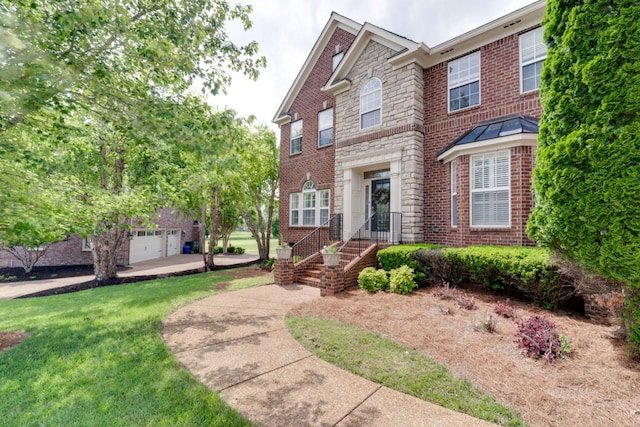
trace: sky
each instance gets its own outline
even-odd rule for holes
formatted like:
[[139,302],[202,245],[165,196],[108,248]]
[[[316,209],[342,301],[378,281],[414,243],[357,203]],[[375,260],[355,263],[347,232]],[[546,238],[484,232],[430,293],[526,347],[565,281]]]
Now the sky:
[[267,68],[261,70],[260,76],[256,82],[240,74],[232,74],[233,80],[225,95],[210,96],[208,102],[220,108],[232,108],[242,117],[255,116],[258,124],[266,124],[275,132],[278,140],[280,136],[277,125],[270,123],[333,11],[361,24],[367,22],[417,42],[423,42],[430,48],[534,2],[534,0],[376,0],[372,1],[354,0],[300,0],[296,1],[272,0],[239,0],[240,4],[253,4],[253,11],[250,16],[253,23],[252,28],[245,32],[239,26],[232,23],[227,26],[230,39],[237,44],[243,44],[255,39],[259,45],[259,54],[267,58]]

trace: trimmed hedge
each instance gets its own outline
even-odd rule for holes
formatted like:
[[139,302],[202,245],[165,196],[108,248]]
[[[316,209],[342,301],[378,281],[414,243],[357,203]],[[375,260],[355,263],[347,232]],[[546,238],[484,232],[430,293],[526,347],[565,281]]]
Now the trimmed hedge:
[[426,284],[426,276],[423,272],[418,270],[418,266],[411,256],[415,252],[419,250],[440,248],[442,245],[430,244],[424,243],[426,244],[411,244],[392,246],[388,248],[378,251],[377,256],[380,266],[385,270],[389,272],[405,265],[411,268],[415,271],[415,275],[414,280],[420,285]]
[[[549,253],[546,249],[534,247],[472,246],[463,248],[446,248],[441,251],[442,257],[432,253],[417,252],[413,257],[419,271],[426,275],[427,281],[436,282],[443,279],[437,277],[433,278],[434,274],[448,275],[450,285],[457,285],[465,279],[482,284],[492,291],[507,291],[516,290],[522,292],[539,304],[548,308],[555,308],[558,304],[574,295],[575,291],[569,280],[560,274],[556,265],[552,264],[549,258]],[[442,265],[434,269],[432,263],[443,257],[448,267],[448,272],[442,274]]]

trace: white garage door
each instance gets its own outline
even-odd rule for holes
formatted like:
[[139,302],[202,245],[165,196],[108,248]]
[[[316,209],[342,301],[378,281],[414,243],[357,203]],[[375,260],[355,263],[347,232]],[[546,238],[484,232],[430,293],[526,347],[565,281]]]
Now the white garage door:
[[134,263],[158,258],[162,257],[162,244],[163,232],[159,230],[140,230],[138,231],[134,231],[134,235],[130,243],[130,263]]
[[167,238],[167,256],[175,255],[180,254],[181,250],[180,243],[180,230],[169,230]]

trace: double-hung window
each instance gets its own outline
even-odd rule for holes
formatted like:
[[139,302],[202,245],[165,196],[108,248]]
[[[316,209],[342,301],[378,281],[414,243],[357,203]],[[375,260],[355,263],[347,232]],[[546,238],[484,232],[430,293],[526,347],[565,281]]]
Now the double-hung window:
[[510,158],[509,151],[497,152],[471,156],[471,227],[510,227]]
[[457,227],[457,185],[456,178],[457,160],[454,159],[450,164],[451,172],[451,223],[452,227]]
[[302,152],[302,145],[303,123],[302,119],[297,121],[292,122],[290,126],[290,154],[296,154]]
[[303,191],[299,193],[292,193],[290,196],[290,226],[319,226],[326,222],[329,218],[330,204],[330,190],[315,190],[315,184],[311,181],[307,181],[303,187]]
[[360,128],[364,129],[379,125],[381,124],[382,82],[377,78],[372,78],[362,87],[360,95]]
[[480,104],[480,52],[478,51],[448,63],[448,80],[449,112],[452,112]]
[[520,55],[521,77],[521,93],[532,91],[538,89],[540,82],[540,77],[543,63],[547,54],[547,48],[543,38],[544,29],[541,27],[523,34],[520,37]]
[[325,110],[318,113],[318,147],[323,147],[331,145],[333,142],[333,107]]

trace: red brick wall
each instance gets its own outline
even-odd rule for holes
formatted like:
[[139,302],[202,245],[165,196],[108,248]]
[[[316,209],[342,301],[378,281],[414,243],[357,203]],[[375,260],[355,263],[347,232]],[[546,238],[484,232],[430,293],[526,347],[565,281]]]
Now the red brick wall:
[[436,153],[482,121],[516,113],[540,117],[542,110],[537,90],[524,95],[520,93],[519,43],[518,33],[481,47],[481,105],[448,114],[447,97],[448,86],[447,75],[447,63],[441,63],[424,71],[425,139],[425,241],[456,246],[475,244],[531,245],[524,232],[532,204],[532,195],[530,189],[530,180],[533,161],[533,150],[529,147],[511,148],[511,186],[512,220],[510,230],[469,229],[469,156],[458,157],[458,228],[451,228],[450,181],[450,165],[436,160]]
[[[289,194],[302,191],[302,186],[307,180],[307,171],[318,190],[331,189],[331,213],[334,213],[334,178],[335,132],[333,145],[318,149],[318,138],[317,113],[327,108],[335,107],[335,99],[320,90],[326,83],[332,72],[332,59],[336,51],[336,45],[340,45],[340,51],[346,51],[351,44],[355,36],[346,31],[338,28],[334,33],[325,47],[313,69],[297,96],[290,107],[292,114],[297,114],[297,119],[303,119],[302,153],[290,156],[290,124],[281,125],[280,191],[280,204],[279,208],[280,230],[285,242],[294,242],[299,240],[316,227],[289,227]],[[335,109],[334,111],[334,128],[335,126]],[[326,101],[326,108],[322,105]],[[297,120],[293,116],[292,121]]]

